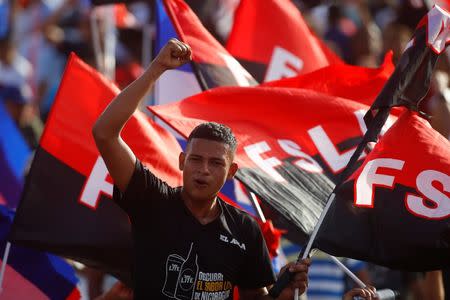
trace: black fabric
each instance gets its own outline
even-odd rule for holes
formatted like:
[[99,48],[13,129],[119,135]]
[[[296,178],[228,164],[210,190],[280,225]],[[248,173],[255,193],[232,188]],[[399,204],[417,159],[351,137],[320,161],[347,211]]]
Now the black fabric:
[[86,184],[86,177],[65,164],[41,147],[38,147],[23,193],[21,201],[17,210],[8,240],[15,244],[51,253],[75,260],[91,267],[99,269],[115,276],[127,284],[131,284],[130,270],[132,250],[131,227],[127,215],[105,195],[100,196],[96,210],[80,204],[80,192]]
[[446,219],[436,220],[431,221],[424,218],[418,218],[409,211],[404,202],[405,195],[417,193],[416,189],[397,183],[393,189],[379,186],[373,195],[376,205],[372,208],[362,208],[354,206],[354,180],[349,180],[336,191],[336,197],[328,212],[326,217],[320,228],[315,241],[317,248],[325,252],[338,257],[349,257],[370,262],[393,269],[415,272],[431,271],[450,265],[450,254],[449,250],[450,238],[450,226]]
[[443,299],[447,300],[450,300],[450,268],[447,268],[442,271],[443,282],[444,284],[445,298]]
[[379,109],[397,106],[402,106],[418,112],[420,103],[430,89],[432,74],[441,53],[436,53],[428,39],[429,25],[429,18],[439,18],[439,14],[432,16],[430,11],[427,15],[423,17],[423,23],[419,23],[410,42],[412,45],[404,51],[394,71],[373,103],[370,110],[366,114],[364,119],[368,128],[372,122],[374,111]]
[[202,226],[181,201],[181,188],[172,188],[156,177],[137,160],[135,171],[125,193],[121,193],[115,186],[113,198],[130,216],[135,247],[133,279],[135,283],[135,299],[196,299],[233,299],[233,286],[237,285],[244,288],[259,288],[272,284],[275,278],[271,266],[268,252],[258,225],[252,218],[245,213],[219,200],[221,215],[211,223]]
[[[205,63],[196,63],[194,70],[199,74],[205,85],[204,89],[209,89],[222,86],[239,86],[240,84],[236,80],[235,76],[228,67],[224,67],[222,66]],[[250,86],[254,86],[258,85],[258,82],[250,76],[246,78]]]

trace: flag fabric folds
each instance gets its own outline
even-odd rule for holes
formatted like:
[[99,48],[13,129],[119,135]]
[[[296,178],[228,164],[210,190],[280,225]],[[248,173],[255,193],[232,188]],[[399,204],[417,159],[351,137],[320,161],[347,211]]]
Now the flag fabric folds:
[[[163,104],[181,100],[187,97],[198,93],[202,91],[202,88],[199,83],[197,77],[191,64],[186,64],[176,69],[170,70],[163,73],[159,79],[155,82],[155,104]],[[171,38],[175,38],[181,41],[181,38],[176,31],[174,25],[168,15],[165,8],[162,0],[155,0],[156,22],[156,39],[155,48],[157,54]],[[175,84],[177,88],[173,88]]]
[[394,268],[415,271],[423,271],[439,269],[450,264],[450,142],[433,129],[427,121],[414,112],[406,111],[380,140],[364,162],[336,192],[336,198],[321,227],[316,242],[319,249],[337,256],[346,256],[372,262]]
[[[193,55],[193,60],[191,66],[200,84],[202,90],[219,86],[247,86],[256,85],[257,83],[253,78],[227,51],[203,26],[198,18],[195,14],[183,0],[160,0],[164,5],[164,9],[172,24],[180,40],[189,44],[192,49]],[[161,11],[158,7],[158,13]]]
[[[57,300],[61,299],[76,300],[82,298],[77,287],[78,279],[75,275],[74,269],[66,262],[62,259],[53,255],[38,251],[14,245],[12,245],[10,249],[4,276],[3,288],[0,294],[0,299],[22,299],[45,300]],[[4,254],[7,242],[6,239],[14,217],[14,212],[0,204],[0,253]]]
[[[437,62],[438,57],[445,49],[450,39],[450,14],[438,6],[434,6],[422,19],[419,23],[412,38],[403,53],[393,73],[371,107],[371,110],[401,106],[417,111],[421,100],[425,97],[430,87],[433,70]],[[371,121],[369,113],[365,121]]]
[[[368,130],[343,173],[341,180],[349,179],[335,188],[336,199],[324,220],[324,225],[320,229],[318,246],[331,253],[370,261],[393,268],[420,271],[439,269],[450,263],[450,233],[449,229],[450,205],[449,191],[450,189],[448,141],[433,130],[427,122],[419,117],[414,111],[418,111],[420,102],[429,90],[432,72],[438,57],[445,49],[450,37],[450,14],[435,5],[420,22],[396,69],[371,107],[365,118]],[[391,108],[397,106],[403,106],[408,109],[380,141],[357,171],[354,163],[359,151],[363,149],[368,141],[377,141],[379,130],[384,123]],[[339,242],[324,238],[334,230],[339,232]],[[352,227],[352,240],[358,239],[357,246],[353,243],[349,246],[348,231]],[[353,223],[349,228],[348,222]]]
[[432,77],[432,72],[437,62],[438,57],[445,49],[450,38],[450,14],[436,5],[420,21],[412,38],[401,57],[393,73],[389,78],[379,94],[364,117],[367,128],[366,133],[337,181],[338,186],[355,171],[357,165],[357,161],[369,142],[376,142],[379,135],[386,126],[392,107],[405,107],[410,110],[419,111],[419,104],[429,90]]
[[[73,54],[68,63],[42,138],[33,161],[22,199],[15,218],[10,237],[12,242],[54,253],[106,271],[130,283],[131,243],[131,234],[129,221],[125,213],[111,201],[113,186],[105,165],[98,153],[90,130],[99,115],[118,92],[117,88]],[[178,169],[177,160],[181,149],[175,138],[140,112],[136,112],[128,122],[122,133],[122,137],[142,162],[153,172],[171,185],[176,186],[181,185],[181,174]]]
[[341,63],[340,59],[335,55],[311,32],[297,7],[289,0],[269,0],[265,1],[251,0],[241,0],[235,14],[234,23],[226,47],[228,51],[242,63],[259,82],[265,82],[307,73],[331,64]]
[[389,52],[385,57],[383,64],[378,68],[369,68],[343,64],[345,63],[331,65],[306,74],[264,83],[263,86],[298,88],[309,89],[326,94],[356,101],[370,106],[376,98],[382,89],[388,79],[392,74],[394,70],[394,66],[392,62],[392,52]]
[[[283,224],[276,222],[275,226],[290,230],[296,241],[303,241],[305,234],[310,233],[322,210],[326,198],[334,186],[332,182],[343,168],[354,150],[354,146],[358,144],[365,129],[362,117],[368,107],[360,103],[319,93],[309,90],[281,88],[254,87],[250,88],[234,87],[226,87],[207,91],[176,103],[148,108],[185,137],[195,126],[204,121],[215,121],[230,126],[238,140],[238,146],[236,160],[240,167],[237,177],[248,188],[256,194],[275,211],[279,213]],[[285,227],[293,224],[296,229]]]

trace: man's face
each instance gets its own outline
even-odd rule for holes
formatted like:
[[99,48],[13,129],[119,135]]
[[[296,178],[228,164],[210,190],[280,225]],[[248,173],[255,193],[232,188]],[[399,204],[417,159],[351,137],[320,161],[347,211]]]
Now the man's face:
[[226,180],[232,178],[237,170],[237,166],[233,161],[233,155],[229,146],[223,143],[204,139],[195,138],[190,141],[185,152],[180,154],[180,159],[179,166],[183,173],[183,190],[193,201],[210,201],[214,199]]

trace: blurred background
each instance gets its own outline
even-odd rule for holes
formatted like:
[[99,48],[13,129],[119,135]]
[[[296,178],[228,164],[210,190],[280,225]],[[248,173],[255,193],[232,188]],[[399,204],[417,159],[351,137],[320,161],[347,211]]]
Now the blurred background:
[[[9,116],[15,123],[30,150],[27,160],[28,165],[37,146],[59,85],[68,56],[73,51],[87,63],[98,70],[122,88],[138,77],[151,60],[155,52],[155,7],[152,1],[135,1],[124,4],[95,5],[88,0],[0,0],[0,100]],[[433,3],[420,0],[374,0],[302,1],[291,1],[300,12],[311,32],[341,60],[347,64],[375,68],[381,65],[387,52],[393,50],[393,63],[396,64],[411,37],[415,27]],[[448,283],[448,270],[425,273],[411,273],[395,271],[368,263],[344,258],[344,263],[365,282],[380,288],[390,288],[400,291],[403,299],[444,299],[444,285]],[[432,80],[432,87],[421,108],[431,116],[431,125],[446,138],[450,138],[449,56],[442,54]],[[240,0],[185,0],[206,28],[226,48],[234,23],[235,13],[240,4]],[[326,255],[319,254],[315,256],[310,273],[310,286],[307,295],[308,299],[339,299],[353,284],[344,274]],[[109,288],[116,279],[75,263],[82,299],[93,299]],[[279,258],[282,263],[296,259],[300,247],[283,238]],[[2,127],[3,143],[7,143],[6,127]],[[151,95],[146,103],[155,103]],[[292,67],[292,76],[297,75],[296,69]]]

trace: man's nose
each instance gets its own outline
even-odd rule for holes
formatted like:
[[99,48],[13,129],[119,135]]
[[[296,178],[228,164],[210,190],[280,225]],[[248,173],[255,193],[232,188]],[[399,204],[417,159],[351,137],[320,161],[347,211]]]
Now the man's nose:
[[203,173],[209,174],[210,172],[209,165],[207,161],[203,161],[200,165],[200,171]]

